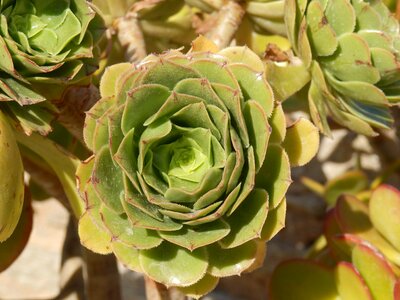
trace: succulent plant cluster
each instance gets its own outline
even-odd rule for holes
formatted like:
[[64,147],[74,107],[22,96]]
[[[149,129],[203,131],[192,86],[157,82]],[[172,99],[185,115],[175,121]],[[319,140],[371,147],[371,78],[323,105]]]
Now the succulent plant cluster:
[[67,85],[84,80],[98,68],[99,52],[97,45],[104,30],[104,25],[102,20],[89,3],[83,0],[43,1],[18,0],[16,1],[0,1],[0,17],[1,21],[0,32],[0,52],[1,56],[0,73],[0,94],[1,108],[12,120],[28,134],[37,131],[43,134],[47,134],[51,131],[50,122],[57,113],[57,109],[49,102],[44,100],[60,97]]
[[[384,3],[394,6],[393,0],[239,0],[0,0],[0,272],[6,269],[25,248],[32,226],[32,199],[39,200],[41,193],[58,198],[79,221],[78,232],[82,245],[98,254],[113,254],[130,269],[144,274],[149,282],[172,287],[191,297],[198,298],[214,289],[221,278],[253,271],[263,264],[268,243],[285,225],[286,195],[291,182],[291,168],[306,165],[319,149],[319,131],[330,136],[330,120],[335,121],[355,132],[370,136],[393,125],[390,107],[400,103],[400,50],[399,23]],[[368,190],[368,176],[356,170],[317,189],[332,209],[326,217],[324,233],[313,256],[316,262],[305,260],[284,263],[276,271],[271,282],[271,299],[357,299],[400,300],[400,191],[387,185]],[[312,122],[285,112],[294,102],[308,104]],[[78,123],[71,129],[67,120]],[[304,180],[310,187],[316,183]]]
[[[391,186],[382,184],[372,191],[365,190],[356,192],[359,196],[344,194],[338,198],[335,206],[327,215],[324,228],[324,239],[327,245],[314,254],[314,260],[295,260],[282,263],[275,271],[271,281],[271,299],[278,299],[390,299],[397,300],[400,292],[399,261],[400,247],[399,240],[400,222],[398,215],[400,208],[400,191]],[[355,176],[355,172],[347,174],[342,178]],[[317,282],[321,288],[317,290],[312,288]],[[295,287],[301,285],[301,290]]]
[[[318,135],[315,127],[303,118],[286,131],[286,123],[280,106],[274,103],[273,94],[263,75],[261,60],[247,48],[233,47],[218,52],[194,51],[185,55],[177,51],[171,51],[159,56],[151,55],[138,65],[120,64],[110,67],[103,76],[100,86],[102,99],[87,113],[84,132],[87,145],[95,154],[80,165],[77,174],[81,193],[86,204],[86,213],[80,218],[79,231],[82,243],[91,250],[101,253],[113,253],[131,269],[142,272],[154,280],[168,286],[180,287],[187,294],[199,296],[214,288],[220,277],[236,275],[256,267],[264,260],[265,244],[284,224],[285,194],[290,184],[290,157],[293,164],[304,164],[313,156],[318,146]],[[300,147],[306,140],[310,143],[306,151]]]
[[382,1],[345,0],[319,1],[315,0],[307,1],[287,0],[285,14],[288,36],[292,44],[294,52],[299,55],[304,64],[310,68],[311,78],[311,83],[308,88],[308,97],[310,113],[313,120],[323,133],[330,134],[330,130],[327,117],[331,117],[336,121],[354,131],[367,135],[375,135],[372,127],[383,128],[390,128],[392,120],[387,106],[399,103],[399,91],[398,86],[400,77],[399,66],[400,59],[399,26],[397,21]]

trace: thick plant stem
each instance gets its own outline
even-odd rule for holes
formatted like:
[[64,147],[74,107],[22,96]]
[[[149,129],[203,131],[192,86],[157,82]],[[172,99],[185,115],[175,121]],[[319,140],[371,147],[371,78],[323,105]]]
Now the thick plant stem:
[[[89,300],[121,300],[120,281],[119,274],[115,257],[111,255],[102,255],[96,254],[82,247],[78,246],[81,250],[84,263],[85,285],[86,295]],[[71,208],[60,182],[54,173],[45,168],[43,168],[34,163],[27,158],[24,158],[24,167],[30,174],[33,180],[51,196],[56,198],[71,212]],[[72,235],[71,230],[76,237],[69,237],[71,241],[71,249],[64,249],[63,255],[63,259],[65,266],[63,264],[61,271],[61,284],[66,290],[62,290],[63,294],[68,294],[75,293],[80,300],[79,281],[80,275],[77,271],[81,270],[79,263],[75,260],[66,259],[64,251],[74,252],[74,244],[80,245],[77,233],[76,224],[70,224],[67,230],[67,240],[68,234]],[[70,287],[71,283],[69,283],[68,276],[78,282],[73,284],[74,287]],[[66,254],[69,255],[77,255],[74,253]],[[56,298],[60,300],[65,298]],[[74,218],[75,223],[78,221]]]
[[233,1],[229,1],[223,6],[221,8],[217,16],[217,22],[216,26],[205,35],[217,45],[220,50],[228,46],[229,46],[235,35],[240,25],[245,12],[242,6],[237,3]]
[[84,283],[82,269],[83,264],[81,256],[81,247],[76,228],[76,219],[71,215],[67,226],[66,235],[63,246],[60,273],[60,284],[61,290],[59,295],[54,300],[70,299],[83,300],[85,299],[84,290]]
[[125,49],[125,56],[126,60],[135,63],[139,62],[147,56],[146,49],[143,34],[141,29],[137,18],[137,14],[133,12],[129,12],[128,14],[123,17],[118,18],[113,25],[116,29],[118,38],[120,43]]
[[145,282],[146,298],[149,300],[172,300],[170,296],[167,288],[163,285],[156,282],[149,278],[150,277],[145,276]]
[[115,256],[111,255],[102,255],[94,253],[82,247],[82,254],[84,261],[84,272],[86,285],[85,285],[87,300],[118,300],[122,299],[120,283],[120,278],[116,261]]

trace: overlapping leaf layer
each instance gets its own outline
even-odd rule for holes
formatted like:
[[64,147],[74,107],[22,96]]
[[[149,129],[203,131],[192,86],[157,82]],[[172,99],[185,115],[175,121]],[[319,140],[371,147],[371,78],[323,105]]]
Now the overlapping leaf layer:
[[[168,286],[179,286],[187,294],[198,296],[214,288],[219,278],[238,274],[256,267],[264,260],[265,244],[283,226],[285,211],[285,193],[290,184],[290,164],[299,165],[306,163],[315,153],[318,146],[318,133],[309,121],[301,120],[289,128],[287,135],[285,120],[281,107],[274,102],[272,91],[264,77],[262,64],[257,55],[244,47],[232,47],[216,53],[206,52],[192,52],[186,55],[174,50],[159,56],[148,56],[140,65],[120,64],[110,67],[103,76],[100,86],[102,98],[87,114],[84,132],[85,141],[95,154],[80,166],[78,172],[79,188],[86,203],[86,212],[80,219],[79,231],[82,243],[88,248],[101,253],[113,253],[131,269],[143,272],[151,278]],[[302,146],[309,141],[308,149]]]

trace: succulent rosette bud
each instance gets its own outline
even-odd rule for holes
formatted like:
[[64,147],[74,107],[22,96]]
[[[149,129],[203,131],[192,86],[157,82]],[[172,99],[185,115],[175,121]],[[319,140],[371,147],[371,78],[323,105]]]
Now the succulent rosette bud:
[[113,253],[131,269],[144,273],[152,279],[165,285],[178,287],[186,294],[197,297],[213,289],[221,277],[237,275],[257,267],[262,263],[265,252],[265,243],[283,227],[285,212],[285,193],[290,184],[290,164],[299,165],[309,161],[318,149],[318,130],[308,121],[301,119],[286,131],[285,119],[281,106],[275,103],[271,89],[264,77],[262,63],[256,54],[244,47],[232,47],[219,52],[193,51],[185,55],[177,51],[171,51],[159,56],[150,55],[136,67],[125,63],[108,68],[101,81],[100,88],[102,99],[87,113],[84,132],[86,144],[95,154],[79,166],[77,174],[79,189],[86,204],[86,211],[78,222],[81,241],[87,248],[100,253]]
[[288,0],[286,7],[286,23],[289,37],[295,52],[310,69],[312,79],[308,91],[308,96],[310,112],[314,122],[326,134],[330,133],[327,116],[331,116],[337,122],[357,132],[368,135],[375,135],[373,127],[382,128],[389,128],[392,123],[392,118],[389,112],[389,106],[398,103],[400,98],[399,87],[400,74],[399,69],[400,58],[399,23],[382,1],[342,0],[332,0],[322,1],[312,0],[304,1]]
[[88,3],[84,0],[41,1],[33,0],[5,0],[0,2],[0,53],[1,57],[0,68],[0,101],[15,101],[22,105],[34,104],[45,100],[49,89],[48,84],[63,84],[79,80],[97,69],[96,45],[103,30],[102,22]]

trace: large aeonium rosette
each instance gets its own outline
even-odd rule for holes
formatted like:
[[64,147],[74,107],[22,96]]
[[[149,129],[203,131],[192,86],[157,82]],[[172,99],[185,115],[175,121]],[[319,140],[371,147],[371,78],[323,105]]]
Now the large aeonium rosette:
[[49,1],[29,0],[2,0],[0,4],[0,101],[15,101],[22,105],[36,103],[44,100],[49,88],[38,88],[39,83],[53,83],[60,84],[81,79],[96,70],[98,57],[94,54],[95,48],[104,27],[99,17],[88,3],[84,0],[53,0]]
[[[174,50],[160,56],[149,56],[140,65],[121,64],[110,67],[103,76],[100,87],[102,98],[87,114],[84,133],[86,143],[95,154],[80,165],[77,175],[80,190],[86,205],[86,211],[80,219],[79,232],[82,243],[91,250],[101,253],[113,253],[131,269],[142,272],[157,282],[181,288],[187,294],[198,296],[214,288],[220,277],[236,275],[259,266],[265,255],[265,243],[284,225],[285,203],[284,196],[291,182],[289,158],[284,148],[288,149],[290,160],[296,164],[306,163],[314,154],[318,145],[317,131],[307,120],[300,120],[286,132],[285,118],[280,106],[274,103],[273,94],[262,73],[263,66],[259,58],[247,48],[235,47],[217,52],[192,52],[186,55]],[[305,140],[309,141],[307,151],[302,151]]]
[[326,116],[331,116],[337,122],[357,132],[368,135],[375,135],[373,127],[389,129],[393,122],[389,112],[389,105],[395,105],[399,103],[400,61],[400,48],[399,23],[381,0],[368,1],[360,0],[328,0],[324,1],[314,0],[301,1],[295,0],[287,0],[285,13],[288,36],[295,52],[310,69],[312,79],[308,91],[308,97],[311,116],[322,132],[326,134],[331,134]]

